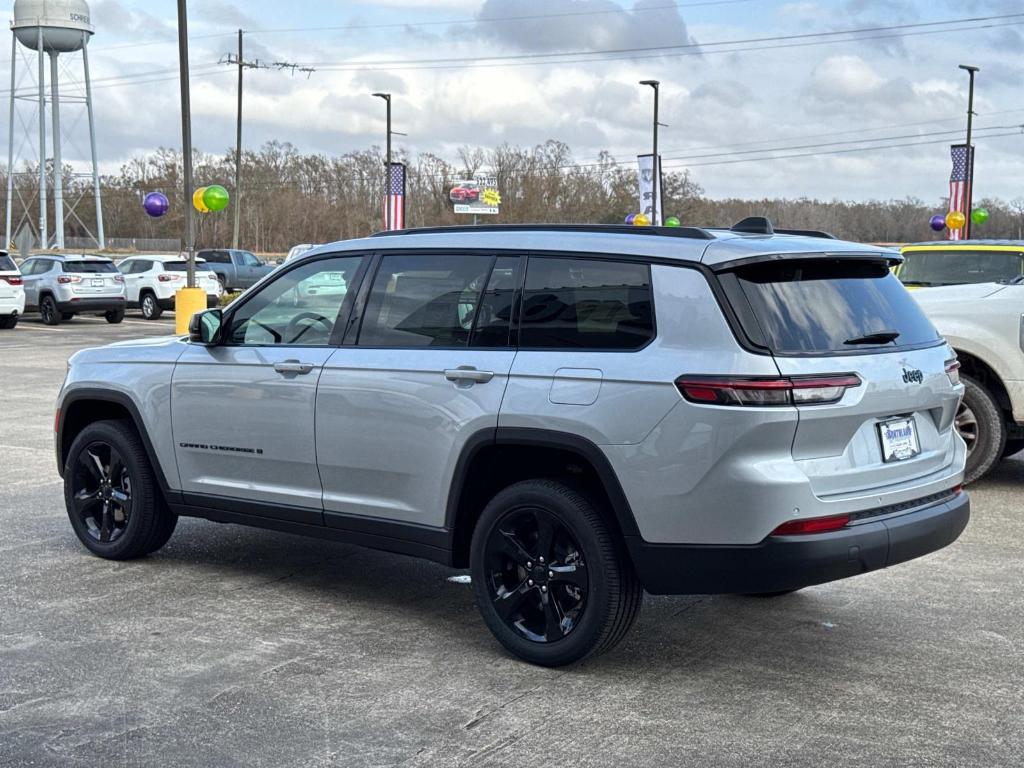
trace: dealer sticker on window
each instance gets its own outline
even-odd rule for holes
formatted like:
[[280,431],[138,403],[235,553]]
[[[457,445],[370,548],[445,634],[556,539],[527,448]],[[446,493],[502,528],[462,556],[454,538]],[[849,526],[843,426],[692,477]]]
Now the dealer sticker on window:
[[913,418],[901,418],[885,421],[878,425],[882,450],[883,460],[889,462],[905,460],[918,455],[921,451]]

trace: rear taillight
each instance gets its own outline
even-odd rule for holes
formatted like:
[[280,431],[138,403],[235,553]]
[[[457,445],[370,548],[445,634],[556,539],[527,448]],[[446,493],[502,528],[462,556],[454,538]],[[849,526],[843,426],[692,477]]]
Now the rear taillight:
[[80,283],[82,279],[79,275],[62,275],[57,278],[57,283],[63,284]]
[[124,283],[124,277],[121,275],[115,275],[113,279],[117,283]]
[[54,425],[54,431],[55,433],[59,432],[59,428],[61,416],[61,408],[58,407],[55,412]]
[[183,275],[177,274],[163,273],[157,276],[160,282],[171,282],[183,279]]
[[950,382],[954,386],[960,385],[960,376],[959,372],[961,365],[958,360],[952,359],[945,362],[945,372]]
[[862,380],[854,374],[833,374],[822,376],[763,378],[700,376],[682,376],[676,382],[676,386],[684,397],[691,402],[714,405],[751,406],[777,406],[823,404],[834,403],[841,399],[847,389],[860,386]]
[[19,276],[0,276],[0,280],[2,280],[13,286],[19,286],[23,284],[23,279]]
[[770,535],[776,536],[787,535],[796,535],[829,532],[844,528],[849,522],[850,518],[848,514],[789,521],[778,526]]

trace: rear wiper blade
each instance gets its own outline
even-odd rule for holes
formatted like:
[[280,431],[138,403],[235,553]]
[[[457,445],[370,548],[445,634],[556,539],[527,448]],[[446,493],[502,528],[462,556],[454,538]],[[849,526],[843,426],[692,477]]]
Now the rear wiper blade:
[[884,344],[894,341],[901,335],[900,332],[893,330],[883,330],[848,339],[843,343],[847,345],[876,344]]

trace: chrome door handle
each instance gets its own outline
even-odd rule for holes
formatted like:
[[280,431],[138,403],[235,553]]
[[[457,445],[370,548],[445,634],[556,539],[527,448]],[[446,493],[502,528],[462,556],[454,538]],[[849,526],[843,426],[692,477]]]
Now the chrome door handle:
[[282,361],[274,364],[274,371],[281,373],[308,374],[313,370],[313,364],[298,362],[300,361]]
[[454,382],[467,382],[485,383],[490,381],[494,376],[494,372],[478,370],[470,366],[462,366],[455,369],[446,369],[444,372],[445,378]]

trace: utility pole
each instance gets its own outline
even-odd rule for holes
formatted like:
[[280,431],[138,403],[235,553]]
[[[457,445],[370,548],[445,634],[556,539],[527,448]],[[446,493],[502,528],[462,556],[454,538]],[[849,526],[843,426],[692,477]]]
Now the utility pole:
[[243,73],[244,69],[243,60],[243,29],[238,29],[238,51],[237,55],[238,63],[237,112],[235,159],[235,174],[233,238],[232,249],[239,249],[240,212],[241,208],[241,159],[242,125]]
[[187,288],[195,288],[195,250],[193,220],[193,178],[189,76],[187,17],[186,0],[178,0],[177,4],[179,49],[179,73],[182,123],[183,169],[185,247],[188,254],[187,265]]
[[238,41],[237,54],[228,54],[222,57],[219,63],[237,67],[237,98],[235,164],[235,186],[233,204],[233,233],[232,248],[239,248],[242,188],[241,169],[243,96],[243,70],[248,69],[267,69],[288,70],[293,74],[297,72],[305,73],[307,78],[316,70],[296,63],[282,61],[266,63],[257,59],[249,61],[244,59],[243,48],[244,30],[238,29]]
[[972,120],[974,113],[973,109],[975,74],[980,71],[980,67],[969,65],[959,65],[960,69],[967,71],[969,76],[969,88],[967,118],[966,150],[967,164],[966,174],[967,180],[967,186],[965,200],[965,212],[964,239],[969,239],[971,235],[971,216],[973,200],[974,160],[974,150],[972,144]]
[[661,222],[659,197],[661,182],[661,171],[658,153],[658,134],[659,122],[658,118],[659,108],[659,91],[660,81],[654,80],[643,80],[639,84],[651,86],[654,92],[653,121],[653,155],[652,159],[653,177],[653,204],[651,225],[660,226]]
[[391,138],[392,134],[391,123],[391,93],[373,93],[374,97],[382,98],[386,103],[386,155],[384,181],[385,203],[385,215],[386,231],[392,230],[390,179],[391,163]]

